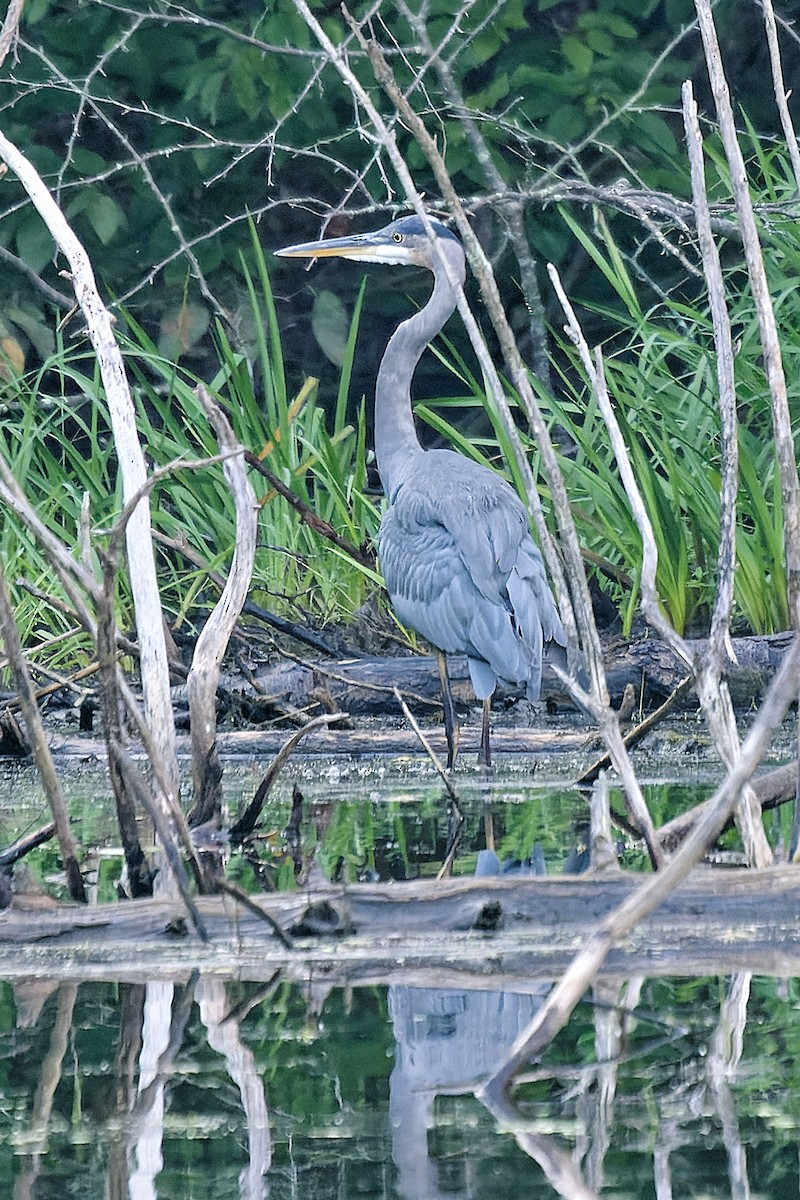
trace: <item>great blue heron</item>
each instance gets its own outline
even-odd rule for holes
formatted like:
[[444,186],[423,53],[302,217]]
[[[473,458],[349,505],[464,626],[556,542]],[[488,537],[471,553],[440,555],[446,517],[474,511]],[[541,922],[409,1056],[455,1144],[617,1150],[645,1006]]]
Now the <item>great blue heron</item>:
[[440,258],[446,259],[453,279],[465,281],[465,255],[459,239],[439,222],[431,221],[437,240],[431,241],[420,218],[410,215],[374,232],[294,245],[275,252],[284,257],[341,257],[365,262],[426,267],[434,276],[433,293],[423,309],[400,324],[388,343],[377,376],[375,402],[375,452],[388,507],[380,525],[378,544],[380,565],[395,613],[401,622],[421,634],[438,650],[448,748],[448,765],[453,766],[457,750],[458,727],[447,675],[445,654],[466,654],[474,693],[483,704],[480,762],[490,763],[489,731],[490,705],[498,680],[525,685],[529,701],[539,699],[544,643],[566,646],[566,638],[545,573],[542,557],[531,536],[526,509],[511,486],[492,470],[448,449],[423,450],[415,430],[410,393],[412,377],[422,353],[454,311],[458,298]]

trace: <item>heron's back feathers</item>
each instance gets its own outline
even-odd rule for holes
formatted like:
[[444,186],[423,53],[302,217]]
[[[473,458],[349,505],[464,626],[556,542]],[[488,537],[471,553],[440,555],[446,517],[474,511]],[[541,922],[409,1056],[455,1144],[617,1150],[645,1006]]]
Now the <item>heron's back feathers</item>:
[[467,654],[474,691],[480,700],[492,695],[498,679],[526,686],[529,700],[539,698],[543,646],[550,641],[565,647],[566,639],[545,574],[542,557],[530,535],[526,511],[513,489],[494,472],[450,451],[436,450],[415,454],[407,472],[395,488],[379,534],[380,563],[392,604],[400,620],[445,652]]

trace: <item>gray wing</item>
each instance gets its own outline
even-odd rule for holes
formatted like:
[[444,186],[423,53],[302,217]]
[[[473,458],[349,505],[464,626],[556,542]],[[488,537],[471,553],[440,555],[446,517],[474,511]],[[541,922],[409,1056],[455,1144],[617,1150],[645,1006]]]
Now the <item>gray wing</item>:
[[444,652],[467,654],[475,693],[480,699],[492,694],[498,678],[527,685],[529,699],[539,698],[543,642],[567,643],[547,580],[540,552],[530,536],[525,509],[511,487],[491,471],[449,451],[430,451],[414,462],[414,469],[396,490],[394,501],[383,519],[379,535],[380,564],[397,617]]

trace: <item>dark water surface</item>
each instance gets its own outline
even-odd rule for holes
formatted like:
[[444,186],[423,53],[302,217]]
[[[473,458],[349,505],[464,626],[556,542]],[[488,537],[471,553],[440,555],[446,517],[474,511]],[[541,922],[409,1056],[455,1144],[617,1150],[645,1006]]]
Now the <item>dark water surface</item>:
[[[266,987],[203,971],[178,983],[61,982],[42,978],[0,982],[0,1196],[21,1200],[257,1200],[298,1196],[308,1200],[550,1197],[786,1198],[800,1194],[800,985],[797,980],[734,975],[720,978],[606,980],[590,993],[515,1094],[512,1114],[499,1121],[480,1089],[537,1011],[551,985],[520,980],[504,993],[406,985],[331,990],[322,978],[299,985],[276,976]],[[264,812],[259,866],[277,886],[293,886],[293,865],[283,838],[295,783],[305,794],[301,851],[340,878],[402,879],[435,874],[447,844],[448,814],[438,781],[418,765],[388,771],[377,764],[296,764]],[[467,811],[466,832],[455,870],[471,874],[491,828],[500,860],[535,858],[554,874],[585,837],[586,800],[564,782],[529,771],[499,773],[490,785],[466,771],[460,780]],[[70,800],[99,898],[111,898],[121,868],[101,769],[88,765],[77,775]],[[37,786],[27,772],[11,772],[0,781],[0,844],[48,819]],[[685,762],[678,783],[652,776],[647,791],[658,822],[707,795],[714,782],[704,766]],[[233,809],[252,794],[260,771],[244,763],[225,776]],[[45,848],[30,869],[53,892],[60,884],[54,850]],[[254,864],[232,859],[229,874],[253,885]],[[641,849],[620,839],[625,865],[642,865]],[[785,815],[774,816],[772,837],[785,837]]]

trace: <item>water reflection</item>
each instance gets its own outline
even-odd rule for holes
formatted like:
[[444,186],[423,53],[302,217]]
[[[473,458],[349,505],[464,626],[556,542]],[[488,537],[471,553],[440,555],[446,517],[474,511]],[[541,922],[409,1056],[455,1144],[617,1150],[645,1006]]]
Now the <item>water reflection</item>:
[[301,1195],[306,1199],[434,1200],[458,1196],[495,1200],[510,1193],[584,1200],[599,1196],[781,1197],[798,1192],[797,986],[740,974],[726,980],[638,980],[600,982],[541,1063],[532,1064],[500,1126],[474,1094],[533,1018],[545,992],[540,983],[495,993],[406,985],[330,992],[321,980],[302,988],[276,979],[260,989],[207,972],[179,983],[82,984],[35,981],[0,988],[0,1193],[16,1200],[48,1200],[52,1196],[116,1200],[280,1200]]
[[[265,1090],[252,1050],[241,1041],[239,1022],[232,1013],[223,980],[210,976],[192,979],[179,994],[171,983],[152,982],[145,986],[141,1017],[138,1085],[132,1107],[126,1158],[127,1176],[117,1174],[111,1195],[132,1200],[158,1200],[157,1180],[164,1166],[163,1151],[167,1090],[175,1071],[175,1059],[182,1046],[193,1000],[197,1005],[210,1049],[223,1058],[228,1075],[238,1091],[248,1138],[248,1160],[238,1178],[240,1200],[261,1200],[265,1195],[265,1178],[271,1164],[271,1138]],[[130,1072],[126,1072],[120,1094],[123,1114],[129,1107],[125,1099],[132,1094]],[[131,1032],[136,1040],[136,1025],[120,1038],[120,1048],[130,1045]],[[134,989],[134,1005],[128,1004],[127,1014],[135,1013],[135,1003],[140,999],[142,989]]]
[[434,1103],[440,1094],[473,1093],[491,1074],[532,1019],[549,987],[532,984],[530,993],[510,992],[453,991],[397,986],[388,988],[389,1008],[395,1039],[395,1063],[390,1080],[390,1115],[392,1131],[392,1155],[398,1174],[398,1192],[408,1200],[415,1200],[465,1194],[453,1185],[452,1177],[441,1185],[429,1153],[428,1132],[434,1125]]

